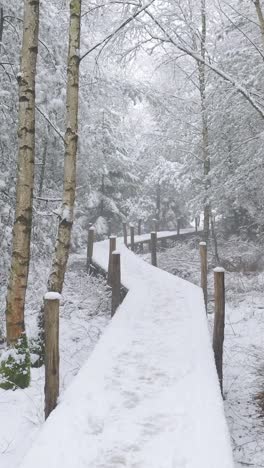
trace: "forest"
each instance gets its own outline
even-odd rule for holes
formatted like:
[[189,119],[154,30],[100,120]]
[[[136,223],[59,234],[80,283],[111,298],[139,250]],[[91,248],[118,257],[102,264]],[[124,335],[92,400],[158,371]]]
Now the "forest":
[[[264,126],[264,0],[0,0],[0,281],[0,468],[18,468],[44,421],[43,407],[45,378],[44,297],[47,292],[62,295],[60,306],[60,390],[63,394],[91,353],[110,322],[111,289],[105,278],[86,269],[86,253],[89,228],[94,230],[96,244],[114,235],[122,239],[124,226],[135,226],[136,234],[149,235],[151,231],[170,232],[196,230],[196,235],[162,242],[158,247],[158,268],[200,286],[199,241],[206,242],[208,251],[208,321],[210,334],[213,326],[213,268],[220,266],[226,271],[226,316],[224,354],[224,407],[236,467],[250,466],[256,468],[264,467],[264,367],[263,363],[264,301],[264,198],[263,187],[264,165],[263,154]],[[151,263],[151,255],[141,244],[136,254],[145,262]],[[176,463],[166,468],[201,466]],[[135,466],[127,462],[110,466]]]

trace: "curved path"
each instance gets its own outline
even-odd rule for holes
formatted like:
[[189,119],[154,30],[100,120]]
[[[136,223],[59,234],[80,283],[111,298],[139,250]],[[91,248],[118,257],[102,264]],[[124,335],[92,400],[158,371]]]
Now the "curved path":
[[[122,283],[129,291],[91,355],[63,396],[62,400],[43,426],[37,439],[20,468],[229,468],[233,467],[231,447],[216,374],[201,289],[146,263],[118,242],[118,248],[121,253]],[[108,261],[108,240],[95,244],[94,261],[106,270]]]

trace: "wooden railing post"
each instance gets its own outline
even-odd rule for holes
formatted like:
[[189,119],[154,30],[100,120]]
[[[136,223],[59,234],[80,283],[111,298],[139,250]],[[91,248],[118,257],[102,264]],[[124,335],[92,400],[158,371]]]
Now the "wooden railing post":
[[151,262],[153,266],[157,266],[157,232],[151,232]]
[[198,219],[196,215],[195,220],[195,232],[198,232]]
[[112,254],[112,263],[113,267],[112,274],[112,298],[111,317],[112,315],[112,318],[121,302],[121,272],[120,257],[120,253],[115,251]]
[[157,232],[158,230],[158,220],[155,218],[153,218],[152,222],[153,220],[153,232]]
[[110,238],[112,234],[112,222],[110,221],[108,221],[108,237]]
[[181,225],[180,218],[178,218],[177,221],[177,235],[180,235],[180,231]]
[[127,223],[125,222],[123,222],[123,233],[124,243],[127,247]]
[[45,345],[45,390],[44,388],[45,396],[45,419],[47,419],[50,413],[56,407],[59,394],[59,310],[60,294],[53,292],[48,292],[44,297],[44,323]]
[[109,252],[108,271],[107,282],[111,287],[112,283],[112,272],[113,266],[112,262],[113,260],[112,256],[112,252],[116,250],[116,236],[110,236],[109,239]]
[[90,266],[92,261],[93,253],[94,237],[95,231],[94,227],[90,227],[88,231],[88,235],[87,254],[87,262],[86,266],[87,268],[87,272],[91,271],[90,270]]
[[216,367],[220,385],[222,396],[223,394],[223,347],[224,339],[225,317],[225,270],[220,267],[214,269],[214,286],[215,308],[214,324],[213,337],[213,347],[215,359]]
[[134,253],[135,249],[135,245],[134,241],[135,235],[134,233],[135,229],[133,225],[130,225],[130,239],[131,251],[133,251]]
[[201,287],[203,290],[206,312],[207,314],[207,304],[208,300],[207,287],[207,247],[206,242],[200,242],[199,246],[200,248],[201,269]]
[[138,221],[138,235],[140,236],[141,235],[141,231],[142,221],[140,218]]

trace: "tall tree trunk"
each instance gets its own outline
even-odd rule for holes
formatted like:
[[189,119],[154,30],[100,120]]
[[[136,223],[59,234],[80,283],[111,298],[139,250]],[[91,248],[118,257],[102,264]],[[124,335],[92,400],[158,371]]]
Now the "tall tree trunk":
[[261,35],[263,48],[264,48],[264,19],[263,12],[261,7],[260,0],[253,0],[254,6],[255,4],[256,12],[258,17],[260,30],[261,31]]
[[7,295],[6,312],[6,320],[7,342],[10,346],[16,344],[24,331],[24,317],[25,297],[27,285],[30,256],[30,244],[32,221],[32,211],[34,176],[35,146],[35,82],[38,45],[39,15],[39,0],[24,0],[24,15],[23,38],[21,56],[21,71],[18,77],[19,89],[18,159],[16,190],[16,201],[15,220],[13,230],[13,246]]
[[218,266],[220,263],[220,261],[218,249],[218,245],[217,236],[215,230],[215,222],[213,214],[211,212],[211,229],[212,237],[214,248],[214,253],[215,259]]
[[61,293],[69,255],[75,198],[76,186],[76,168],[78,135],[78,108],[79,86],[80,48],[81,16],[81,0],[70,0],[70,14],[69,37],[67,73],[66,110],[65,154],[64,169],[64,179],[63,200],[56,242],[51,271],[48,282],[48,290]]
[[[3,8],[0,4],[0,44],[1,42],[2,44],[3,37],[4,21],[4,13]],[[1,50],[1,44],[0,45],[0,52]]]
[[104,177],[105,177],[103,173],[101,181],[101,196],[102,194],[100,205],[100,216],[104,216],[104,198],[105,192]]
[[157,226],[157,230],[159,230],[161,226],[160,227],[161,219],[161,188],[160,184],[157,185],[156,198],[156,208]]
[[[211,185],[210,178],[210,157],[209,153],[208,140],[208,119],[206,105],[206,86],[205,67],[204,63],[198,62],[199,80],[199,84],[201,103],[202,129],[203,162],[204,166],[204,186],[205,190],[204,205],[204,237],[206,242],[209,236],[210,222],[210,209],[209,190]],[[201,55],[204,61],[205,60],[206,48],[206,0],[201,0],[201,18],[202,22],[201,41]]]

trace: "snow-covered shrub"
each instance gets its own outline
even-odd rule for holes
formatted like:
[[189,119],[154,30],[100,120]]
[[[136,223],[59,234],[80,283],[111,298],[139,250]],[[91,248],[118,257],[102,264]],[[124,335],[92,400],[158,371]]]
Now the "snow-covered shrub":
[[6,390],[19,388],[23,389],[28,387],[30,382],[30,355],[27,341],[26,334],[23,334],[15,346],[11,346],[6,349],[1,355],[0,360],[0,387]]

